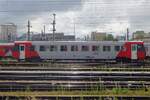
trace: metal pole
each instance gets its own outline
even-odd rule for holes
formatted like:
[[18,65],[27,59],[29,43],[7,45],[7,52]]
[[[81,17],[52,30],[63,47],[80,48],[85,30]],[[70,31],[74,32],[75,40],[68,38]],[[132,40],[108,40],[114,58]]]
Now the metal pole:
[[127,39],[126,39],[128,42],[129,38],[129,28],[127,28]]
[[7,42],[9,42],[9,38],[8,29],[8,24],[7,26]]
[[45,29],[45,24],[44,26],[44,35],[43,33],[44,37],[43,35],[44,39],[45,40],[46,40]]
[[76,39],[76,27],[74,22],[74,36]]
[[56,22],[56,17],[55,19],[56,14],[53,14],[54,19],[52,24],[53,26],[53,41],[55,41],[55,36],[56,26],[55,28]]
[[28,30],[27,34],[28,32],[27,36],[28,34],[27,39],[29,42],[30,40],[30,29],[31,27],[29,19],[28,22],[28,26],[27,24]]

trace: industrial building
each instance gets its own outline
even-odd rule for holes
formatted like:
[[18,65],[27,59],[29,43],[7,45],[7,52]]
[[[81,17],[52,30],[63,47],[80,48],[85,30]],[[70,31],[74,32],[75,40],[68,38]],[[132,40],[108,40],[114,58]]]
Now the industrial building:
[[9,42],[15,41],[17,36],[17,26],[16,25],[12,23],[7,23],[9,24],[4,24],[0,25],[0,41]]
[[[31,38],[30,40],[35,41],[53,41],[53,34],[51,33],[47,33],[43,34],[39,33],[35,33],[37,34],[33,34],[32,33]],[[57,41],[75,41],[75,36],[73,35],[66,35],[63,33],[55,33],[54,36],[54,40]],[[20,36],[18,40],[27,40],[27,34],[26,34],[24,35],[22,35],[21,38]]]
[[[48,33],[46,34],[34,34],[32,37],[32,41],[42,41],[40,40],[47,41],[52,41],[53,39],[53,34],[52,33]],[[73,35],[64,35],[64,33],[55,33],[54,36],[54,40],[57,41],[75,41],[75,36]]]
[[91,35],[91,40],[94,41],[104,41],[106,38],[107,34],[104,32],[92,32]]

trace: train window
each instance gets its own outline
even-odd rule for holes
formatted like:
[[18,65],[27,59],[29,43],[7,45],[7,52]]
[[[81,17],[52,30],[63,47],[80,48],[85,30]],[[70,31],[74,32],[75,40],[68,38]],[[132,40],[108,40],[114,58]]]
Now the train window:
[[63,45],[60,47],[60,51],[67,51],[67,45]]
[[20,51],[24,51],[25,47],[24,49],[24,46],[20,46]]
[[139,51],[145,51],[145,49],[143,45],[139,44],[138,43],[137,47]]
[[50,51],[57,51],[57,46],[55,45],[50,45]]
[[121,50],[123,51],[127,51],[127,48],[125,46],[121,46]]
[[18,51],[19,49],[19,45],[16,45],[13,47],[13,51]]
[[125,47],[121,46],[121,50],[125,49],[123,48]]
[[115,51],[120,51],[120,46],[115,46]]
[[99,46],[92,46],[92,51],[99,51]]
[[82,51],[89,51],[89,47],[87,46],[82,46]]
[[106,46],[103,46],[103,50],[105,53],[106,49]]
[[42,45],[40,47],[40,51],[46,51],[46,47]]
[[33,44],[30,48],[30,51],[35,51],[35,46]]
[[71,47],[71,51],[78,51],[78,46],[76,45],[72,45]]
[[132,45],[132,51],[136,51],[137,49],[137,45]]
[[111,47],[109,46],[103,46],[103,50],[104,52],[108,52],[111,51]]

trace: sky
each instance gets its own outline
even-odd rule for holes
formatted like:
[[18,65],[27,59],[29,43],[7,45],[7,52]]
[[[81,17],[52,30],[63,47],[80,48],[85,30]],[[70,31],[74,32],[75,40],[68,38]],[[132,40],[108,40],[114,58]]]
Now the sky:
[[52,26],[51,24],[53,20],[53,13],[57,14],[56,15],[56,31],[59,32],[63,32],[66,34],[74,35],[74,30],[77,37],[81,37],[87,35],[88,35],[93,31],[105,32],[110,33],[114,35],[123,35],[126,33],[126,29],[129,28],[130,32],[131,33],[135,31],[142,30],[149,32],[150,30],[150,0],[0,0],[0,24],[9,23],[13,23],[17,25],[18,29],[18,34],[25,33],[27,32],[27,21],[30,20],[32,26],[31,31],[36,32],[41,32],[42,29],[45,24],[46,28],[46,32],[48,33],[52,32]]

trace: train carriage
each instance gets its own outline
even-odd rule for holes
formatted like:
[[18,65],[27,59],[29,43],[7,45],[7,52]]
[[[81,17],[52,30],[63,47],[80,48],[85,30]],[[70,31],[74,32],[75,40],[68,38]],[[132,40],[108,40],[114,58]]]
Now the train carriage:
[[30,61],[49,60],[87,60],[85,61],[94,60],[96,61],[101,60],[114,60],[123,61],[140,60],[144,60],[146,55],[145,54],[144,43],[141,41],[128,41],[124,42],[112,41],[16,41],[14,44],[14,48],[12,52],[12,56],[17,59],[20,60]]

